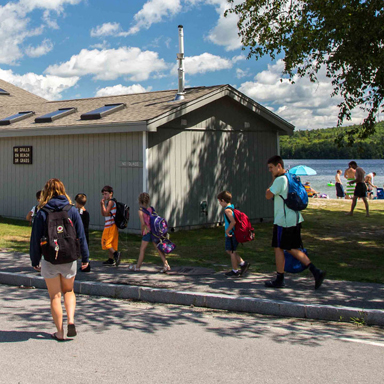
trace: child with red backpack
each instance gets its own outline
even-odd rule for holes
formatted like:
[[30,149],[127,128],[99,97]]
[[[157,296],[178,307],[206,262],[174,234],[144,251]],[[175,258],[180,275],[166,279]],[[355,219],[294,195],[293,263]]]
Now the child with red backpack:
[[[166,273],[171,270],[166,258],[164,250],[165,249],[161,250],[159,245],[165,244],[164,240],[160,243],[160,239],[157,239],[151,231],[151,216],[156,214],[154,208],[150,206],[150,197],[148,193],[144,192],[140,194],[138,199],[140,208],[138,213],[141,225],[142,239],[139,256],[136,264],[129,265],[129,271],[140,271],[141,266],[144,259],[146,249],[149,243],[152,242],[158,253],[163,263],[163,268],[159,271],[162,273]],[[170,251],[169,248],[166,252]]]
[[[241,227],[240,223],[237,222],[235,216],[235,209],[233,204],[231,204],[232,198],[232,194],[227,191],[222,191],[217,196],[220,205],[225,209],[224,213],[225,229],[225,248],[226,252],[230,255],[232,267],[232,270],[224,274],[229,277],[237,277],[244,276],[250,267],[250,263],[244,261],[236,251],[238,245],[240,241],[243,242],[248,241],[253,239],[251,234],[248,236],[244,235],[237,239],[235,235],[235,226]],[[249,228],[249,232],[253,232],[253,228]],[[236,213],[242,213],[236,210]]]

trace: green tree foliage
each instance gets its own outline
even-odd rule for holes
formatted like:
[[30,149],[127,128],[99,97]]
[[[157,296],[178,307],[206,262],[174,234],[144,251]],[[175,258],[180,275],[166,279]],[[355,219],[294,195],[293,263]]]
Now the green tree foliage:
[[384,121],[375,125],[375,132],[368,139],[356,139],[352,146],[348,146],[346,137],[341,143],[341,147],[335,143],[335,138],[340,137],[345,137],[345,133],[352,129],[361,129],[361,126],[341,127],[300,131],[294,132],[293,137],[283,136],[280,139],[280,144],[281,156],[286,159],[380,159],[384,159]]
[[[311,81],[315,82],[320,68],[325,67],[327,76],[332,80],[333,92],[331,96],[340,95],[343,101],[339,105],[338,126],[341,126],[344,120],[350,120],[352,110],[357,107],[364,109],[365,119],[361,126],[352,128],[344,132],[348,137],[348,142],[351,146],[356,138],[363,139],[374,133],[377,114],[384,109],[384,0],[248,0],[236,5],[237,0],[227,0],[233,5],[226,13],[236,13],[239,17],[238,27],[243,46],[249,48],[248,58],[254,57],[258,59],[267,54],[273,59],[283,53],[285,66],[283,75],[288,75],[292,83],[296,73],[301,77],[308,76]],[[344,139],[340,135],[337,139],[341,143]]]

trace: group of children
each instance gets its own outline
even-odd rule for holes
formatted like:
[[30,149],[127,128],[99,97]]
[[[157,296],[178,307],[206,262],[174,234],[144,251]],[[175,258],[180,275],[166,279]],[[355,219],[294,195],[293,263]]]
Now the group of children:
[[[105,220],[104,228],[101,241],[102,249],[108,251],[108,258],[102,265],[113,265],[118,267],[121,261],[121,252],[118,251],[118,239],[119,235],[117,227],[114,220],[116,213],[116,201],[113,197],[113,188],[107,185],[101,190],[102,198],[100,202],[101,214]],[[139,271],[144,259],[146,249],[149,243],[152,242],[158,253],[163,263],[163,266],[159,272],[165,273],[171,270],[165,255],[156,245],[156,241],[151,233],[150,222],[150,215],[154,211],[150,204],[150,198],[148,193],[141,193],[139,196],[139,217],[141,225],[142,240],[138,259],[136,264],[129,265],[129,271]],[[75,198],[75,205],[79,212],[83,224],[87,242],[89,245],[89,230],[90,216],[85,207],[87,200],[86,194],[82,193],[78,193]],[[38,204],[27,213],[26,219],[32,224],[37,211]],[[90,272],[90,262],[86,268],[81,268],[80,271],[85,272]],[[41,191],[36,192],[37,202],[39,203]]]
[[[285,176],[284,162],[280,156],[274,156],[267,161],[268,168],[272,175],[272,183],[266,192],[266,199],[274,199],[274,222],[272,240],[272,246],[275,251],[275,255],[277,275],[275,279],[264,283],[267,288],[281,288],[285,286],[284,277],[285,256],[284,251],[288,252],[312,272],[315,280],[315,290],[321,286],[327,273],[315,267],[302,248],[301,229],[302,216],[300,212],[293,211],[284,204],[288,194],[288,182]],[[225,249],[230,257],[232,269],[225,275],[232,278],[245,276],[250,267],[250,263],[242,259],[237,252],[238,242],[234,231],[236,223],[231,192],[223,191],[217,195],[218,203],[224,210],[225,236]],[[101,241],[103,250],[108,250],[108,259],[102,264],[119,266],[121,259],[121,254],[118,250],[118,229],[114,221],[117,205],[113,195],[113,188],[109,186],[104,186],[101,192],[103,197],[100,202],[101,214],[106,219]],[[158,247],[151,229],[151,222],[150,217],[155,211],[150,205],[150,196],[146,193],[140,193],[139,198],[139,209],[138,213],[140,221],[142,239],[137,263],[129,266],[129,271],[140,271],[148,244],[153,243],[163,263],[163,268],[159,271],[165,273],[171,270],[164,253]],[[88,230],[89,224],[89,214],[85,208],[87,198],[84,193],[80,193],[75,196],[76,206],[83,221],[87,242],[89,242]],[[36,213],[36,206],[27,214],[27,219],[31,221]],[[40,190],[36,195],[38,201],[40,197]]]

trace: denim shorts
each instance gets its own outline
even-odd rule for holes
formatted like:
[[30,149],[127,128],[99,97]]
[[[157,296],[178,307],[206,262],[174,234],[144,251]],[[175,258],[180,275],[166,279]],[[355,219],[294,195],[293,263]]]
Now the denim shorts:
[[236,251],[238,244],[239,244],[234,235],[232,235],[232,237],[227,236],[225,242],[225,250],[228,251]]
[[142,237],[142,241],[148,242],[152,242],[153,240],[152,241],[152,236],[150,232],[148,233]]

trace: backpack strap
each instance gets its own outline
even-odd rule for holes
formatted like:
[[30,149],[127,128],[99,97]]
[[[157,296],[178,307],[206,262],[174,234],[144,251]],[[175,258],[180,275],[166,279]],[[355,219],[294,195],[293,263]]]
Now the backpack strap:
[[149,216],[152,214],[145,208],[143,207],[140,207],[140,211],[141,211]]

